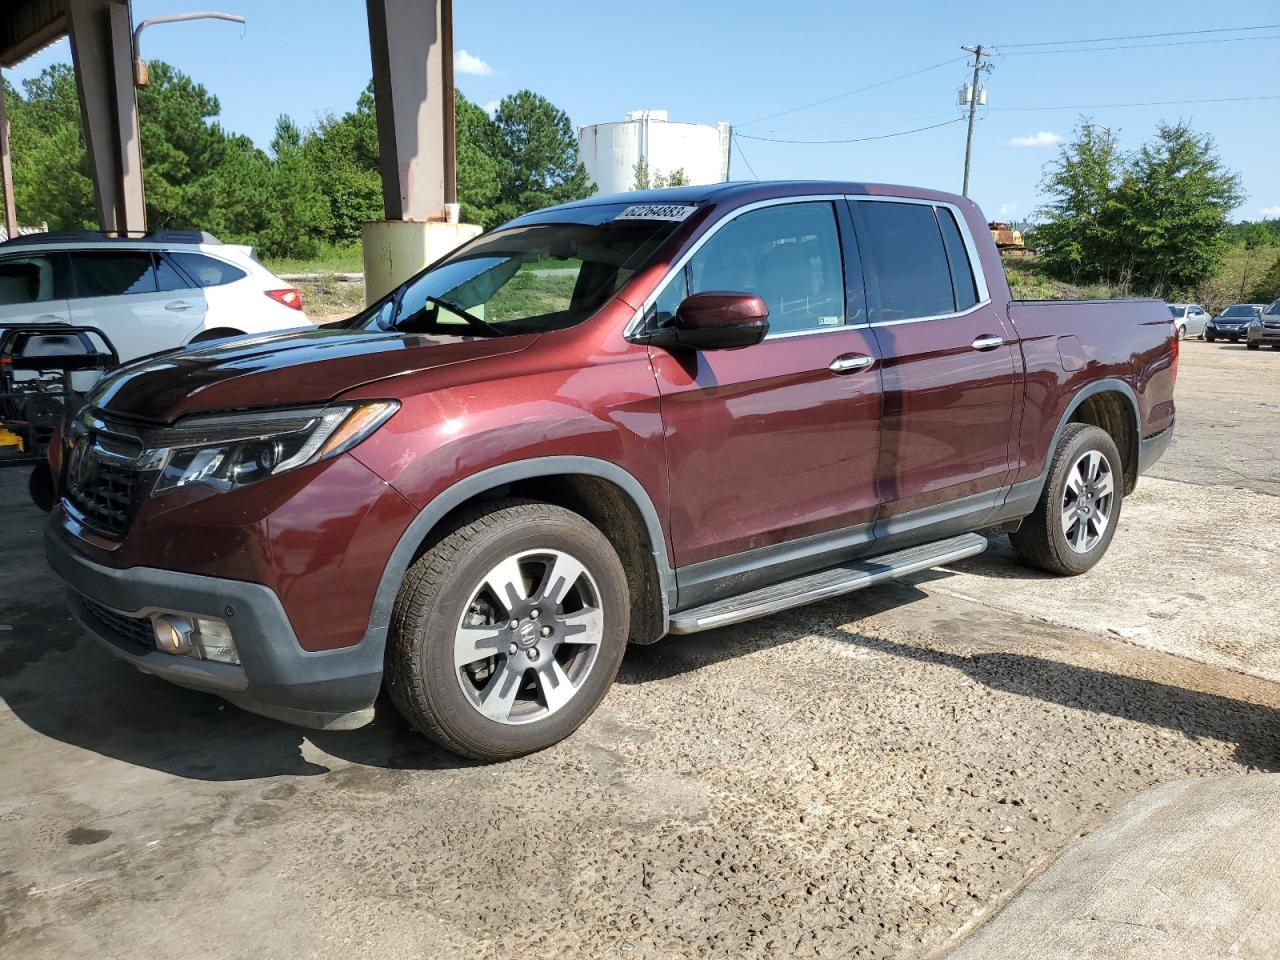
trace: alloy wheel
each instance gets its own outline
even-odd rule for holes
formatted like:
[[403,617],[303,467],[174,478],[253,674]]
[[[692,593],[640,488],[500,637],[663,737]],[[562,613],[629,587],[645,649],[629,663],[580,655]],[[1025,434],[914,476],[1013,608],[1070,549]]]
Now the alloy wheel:
[[538,722],[561,709],[574,697],[595,664],[603,638],[604,618],[597,584],[583,564],[565,551],[548,549],[522,552],[504,559],[492,569],[474,589],[455,632],[454,657],[457,679],[470,704],[487,719],[506,724]]
[[1108,459],[1098,450],[1090,450],[1080,456],[1067,475],[1061,507],[1061,526],[1068,545],[1075,553],[1087,553],[1101,540],[1110,523],[1114,502],[1114,479]]

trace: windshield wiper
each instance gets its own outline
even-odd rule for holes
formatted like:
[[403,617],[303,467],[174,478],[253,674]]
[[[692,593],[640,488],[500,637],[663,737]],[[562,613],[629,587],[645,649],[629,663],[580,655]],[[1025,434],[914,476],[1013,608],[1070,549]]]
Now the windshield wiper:
[[[469,312],[455,303],[442,298],[426,295],[425,299],[427,303],[436,305],[437,310],[442,307],[459,316],[470,326],[487,336],[500,337],[505,336],[504,332],[500,329]],[[409,325],[420,315],[427,311],[423,310],[404,321],[400,321],[395,324],[396,329],[400,329],[404,326]]]

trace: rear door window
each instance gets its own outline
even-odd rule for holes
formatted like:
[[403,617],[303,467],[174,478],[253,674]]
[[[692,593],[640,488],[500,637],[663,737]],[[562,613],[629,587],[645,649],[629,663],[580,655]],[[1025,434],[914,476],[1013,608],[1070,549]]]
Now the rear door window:
[[54,266],[52,258],[40,255],[0,258],[0,306],[13,306],[54,300]]
[[197,253],[175,251],[168,254],[181,270],[187,274],[199,287],[211,287],[223,285],[237,281],[247,275],[245,271],[226,262],[216,258]]
[[76,298],[89,298],[158,293],[156,272],[152,255],[149,251],[83,251],[70,254]]
[[872,260],[879,289],[879,306],[872,319],[882,323],[950,314],[956,309],[951,273],[940,229],[932,206],[927,204],[870,201],[858,201],[866,242],[860,245]]

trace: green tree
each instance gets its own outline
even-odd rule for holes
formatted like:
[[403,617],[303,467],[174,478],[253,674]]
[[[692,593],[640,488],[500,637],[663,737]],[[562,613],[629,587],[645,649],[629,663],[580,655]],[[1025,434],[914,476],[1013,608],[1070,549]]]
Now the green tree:
[[1035,246],[1050,273],[1072,281],[1109,279],[1117,244],[1118,212],[1114,204],[1114,191],[1122,175],[1123,159],[1113,132],[1086,119],[1077,126],[1070,141],[1060,147],[1058,157],[1047,165],[1040,188],[1049,198],[1039,211],[1043,221],[1034,230]]
[[500,192],[497,207],[498,219],[506,219],[537,208],[583,198],[594,192],[594,188],[579,158],[575,132],[568,115],[541,96],[527,89],[505,97],[500,103],[493,119],[498,135]]
[[330,210],[328,240],[341,244],[360,242],[363,221],[383,219],[384,214],[382,189],[378,162],[379,150],[373,89],[370,82],[358,97],[355,109],[340,117],[330,114],[322,118],[303,143],[303,152],[320,192],[328,199]]
[[500,138],[496,126],[484,110],[459,93],[455,93],[456,165],[456,184],[463,222],[479,224],[487,228],[500,222],[501,183]]
[[1153,139],[1144,144],[1132,160],[1114,195],[1128,270],[1135,282],[1159,295],[1201,283],[1220,267],[1227,245],[1228,213],[1244,199],[1239,176],[1226,170],[1217,155],[1212,136],[1197,133],[1186,124],[1160,124]]
[[690,181],[682,166],[666,174],[660,172],[650,175],[647,159],[642,156],[633,167],[634,176],[632,190],[639,190],[657,189],[688,185]]
[[1248,292],[1248,301],[1258,303],[1269,303],[1280,298],[1280,257],[1277,257],[1265,274],[1261,277],[1253,288]]

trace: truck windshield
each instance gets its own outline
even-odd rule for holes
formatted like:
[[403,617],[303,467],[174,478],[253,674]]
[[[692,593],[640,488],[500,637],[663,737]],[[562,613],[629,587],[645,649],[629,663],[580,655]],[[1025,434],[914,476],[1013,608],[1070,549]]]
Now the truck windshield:
[[1273,316],[1280,315],[1280,300],[1277,300],[1269,305],[1264,312],[1266,315]]
[[695,208],[691,205],[606,204],[541,211],[518,219],[472,241],[446,259],[413,278],[345,324],[349,327],[482,336],[548,332],[574,326],[591,316],[617,292]]

